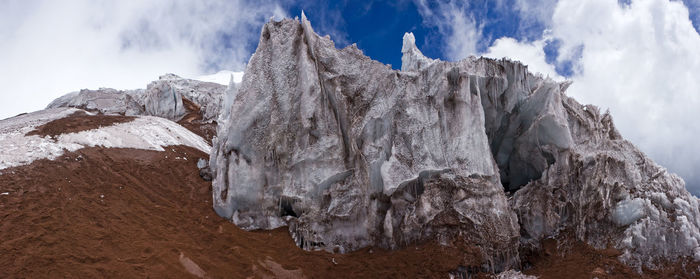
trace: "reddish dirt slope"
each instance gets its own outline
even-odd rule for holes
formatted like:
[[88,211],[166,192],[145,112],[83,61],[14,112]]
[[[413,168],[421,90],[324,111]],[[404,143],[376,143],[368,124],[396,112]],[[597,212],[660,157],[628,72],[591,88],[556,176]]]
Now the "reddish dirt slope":
[[[128,278],[442,278],[460,265],[472,267],[466,270],[478,271],[481,261],[475,248],[445,247],[432,243],[411,246],[403,250],[391,251],[369,248],[343,255],[323,252],[306,252],[295,246],[285,227],[271,231],[246,232],[217,216],[211,208],[211,183],[199,178],[196,161],[209,155],[190,147],[174,146],[163,152],[128,149],[85,148],[52,160],[39,160],[30,165],[1,170],[0,181],[0,278],[93,278],[97,277]],[[584,244],[549,240],[543,243],[544,250],[525,257],[522,261],[530,268],[524,273],[550,278],[632,278],[641,276],[616,260],[617,252],[612,250],[595,250]],[[31,134],[55,136],[62,133],[81,131],[132,120],[122,116],[90,116],[77,114],[45,124]],[[698,265],[669,264],[666,270],[645,272],[644,278],[692,278]],[[192,114],[184,119],[194,130],[206,135],[205,131],[195,127],[196,115]],[[485,278],[486,274],[479,274],[471,278]]]
[[344,255],[321,252],[306,252],[296,247],[285,229],[260,232],[245,232],[217,216],[212,210],[210,184],[199,177],[195,160],[207,155],[193,148],[178,146],[162,152],[126,149],[88,148],[64,155],[54,161],[40,160],[30,165],[3,170],[0,176],[0,192],[8,192],[0,198],[0,278],[17,277],[126,277],[130,278],[159,277],[197,277],[193,273],[213,278],[288,277],[328,278],[331,274],[335,277],[361,278],[374,277],[443,277],[463,261],[465,254],[455,248],[447,248],[432,244],[425,244],[400,251],[388,252],[377,249],[367,249]]
[[129,116],[107,115],[99,114],[93,115],[89,115],[82,111],[78,111],[68,116],[51,121],[35,128],[35,130],[28,132],[27,136],[33,135],[48,136],[55,138],[60,134],[71,133],[100,128],[101,127],[110,126],[119,123],[131,122],[136,117]]
[[572,279],[597,278],[601,279],[610,278],[696,278],[700,277],[698,265],[689,259],[675,263],[667,263],[661,270],[652,270],[644,269],[642,275],[620,262],[617,258],[621,253],[614,249],[597,250],[581,241],[570,241],[574,238],[572,233],[564,233],[557,239],[547,239],[542,242],[542,251],[532,255],[520,255],[525,257],[524,263],[529,268],[522,273],[538,276],[542,279],[550,279],[565,278]]

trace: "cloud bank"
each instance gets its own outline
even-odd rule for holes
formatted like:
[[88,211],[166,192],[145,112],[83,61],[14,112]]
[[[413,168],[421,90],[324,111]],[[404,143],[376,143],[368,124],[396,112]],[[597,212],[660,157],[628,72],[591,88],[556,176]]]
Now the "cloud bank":
[[[679,174],[686,180],[688,189],[696,195],[700,194],[700,146],[694,143],[700,136],[700,72],[700,36],[694,26],[687,6],[682,1],[654,0],[634,0],[621,3],[615,0],[564,0],[558,1],[538,0],[532,1],[518,0],[515,5],[524,19],[544,24],[547,28],[537,40],[521,41],[506,37],[495,40],[486,51],[479,53],[473,50],[482,38],[474,38],[471,34],[476,31],[462,32],[440,29],[446,41],[463,42],[461,46],[451,46],[465,51],[447,51],[447,57],[456,60],[470,55],[482,55],[496,58],[507,57],[524,62],[531,70],[541,72],[557,79],[564,79],[556,69],[567,63],[571,66],[571,72],[566,78],[575,81],[566,93],[584,103],[591,103],[610,110],[621,133],[662,165]],[[442,15],[446,20],[457,12],[436,4],[429,13]],[[549,60],[545,51],[548,45],[556,45],[556,56]],[[458,24],[460,20],[440,23],[445,25]],[[430,19],[424,19],[424,24],[434,24]],[[473,18],[467,14],[462,21]]]
[[20,113],[41,109],[54,98],[68,92],[86,88],[111,87],[123,89],[145,87],[147,83],[168,72],[188,77],[193,77],[216,72],[223,69],[242,71],[257,43],[261,26],[272,16],[280,18],[286,15],[280,5],[267,1],[246,2],[241,0],[165,1],[123,1],[111,0],[93,1],[81,0],[53,1],[49,0],[41,1],[9,0],[0,11],[0,84],[3,84],[0,103],[0,120]]

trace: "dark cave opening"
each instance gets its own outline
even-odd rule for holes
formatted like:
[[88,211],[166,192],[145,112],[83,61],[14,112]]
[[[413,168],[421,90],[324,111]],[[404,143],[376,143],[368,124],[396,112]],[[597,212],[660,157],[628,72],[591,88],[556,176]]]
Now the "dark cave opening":
[[295,200],[285,197],[281,197],[280,200],[280,215],[281,217],[290,216],[297,218],[299,217],[297,213],[295,212],[293,208],[293,204]]

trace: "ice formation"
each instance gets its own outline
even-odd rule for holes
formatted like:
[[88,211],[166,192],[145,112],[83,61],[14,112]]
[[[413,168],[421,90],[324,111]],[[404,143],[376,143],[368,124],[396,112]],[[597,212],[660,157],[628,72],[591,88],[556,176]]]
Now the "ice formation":
[[[149,115],[167,118],[174,121],[180,120],[186,112],[183,102],[184,98],[199,106],[203,123],[210,123],[218,119],[227,86],[216,83],[182,78],[173,74],[162,75],[158,80],[149,83],[146,89],[126,90],[119,90],[108,88],[101,88],[97,90],[91,90],[85,89],[78,92],[72,92],[58,98],[50,103],[47,108],[71,107],[100,112],[106,114],[137,115]],[[235,86],[235,80],[233,75],[228,75],[232,85]]]
[[493,259],[491,268],[499,270],[517,265],[518,224],[500,184],[498,170],[489,150],[480,95],[470,92],[470,72],[476,73],[477,69],[463,69],[448,63],[435,63],[432,71],[414,72],[399,72],[366,57],[354,45],[338,51],[329,39],[315,35],[307,19],[301,21],[287,20],[265,24],[256,54],[252,57],[229,113],[230,121],[220,127],[210,163],[215,174],[213,185],[214,207],[219,214],[246,229],[269,229],[287,225],[301,248],[348,251],[371,245],[396,248],[427,239],[437,238],[446,243],[457,241],[480,246],[489,259]]
[[601,114],[596,107],[579,105],[574,99],[562,96],[562,103],[565,109],[570,134],[574,142],[571,147],[553,155],[555,162],[543,172],[541,178],[531,182],[515,193],[512,202],[513,208],[518,214],[521,226],[521,243],[537,247],[539,239],[554,235],[564,230],[572,230],[578,239],[583,240],[597,248],[613,247],[623,252],[619,259],[641,271],[641,267],[658,268],[665,262],[691,258],[700,261],[700,232],[698,228],[700,217],[698,200],[686,190],[682,179],[656,164],[632,144],[622,138],[614,126],[611,117],[608,113]]
[[70,152],[86,147],[100,146],[110,148],[132,148],[163,151],[163,147],[173,145],[185,145],[193,147],[205,152],[210,152],[210,146],[200,137],[174,122],[163,118],[148,116],[138,117],[132,121],[75,133],[60,134],[55,140],[48,137],[42,137],[35,135],[25,136],[36,127],[56,119],[62,118],[82,110],[71,108],[54,108],[21,115],[0,121],[0,145],[2,149],[0,156],[0,169],[29,164],[35,160],[42,159],[54,159],[63,154],[66,150]]
[[698,200],[687,192],[681,179],[655,164],[616,131],[609,113],[601,114],[595,106],[583,106],[563,93],[569,85],[528,73],[527,67],[517,62],[472,57],[455,63],[425,58],[415,45],[415,37],[405,34],[401,72],[366,57],[353,45],[338,51],[329,37],[318,37],[303,14],[301,20],[270,21],[263,27],[258,47],[248,65],[242,83],[229,93],[223,107],[210,161],[213,176],[213,195],[215,212],[245,229],[269,229],[287,225],[300,248],[348,251],[371,245],[393,248],[428,239],[436,239],[445,244],[479,246],[491,271],[517,268],[519,248],[537,249],[541,240],[571,230],[576,238],[601,249],[610,244],[623,252],[619,259],[633,266],[656,267],[659,262],[690,257],[700,261]]
[[149,84],[146,90],[144,101],[145,110],[148,115],[151,115],[169,119],[174,121],[178,121],[182,119],[186,113],[186,109],[184,107],[181,94],[177,94],[174,89],[167,80],[158,80],[160,81],[155,81]]
[[125,91],[108,88],[102,88],[97,90],[84,89],[77,92],[69,93],[58,98],[51,102],[46,108],[70,107],[94,111],[98,111],[104,114],[121,114],[129,116],[144,114],[144,107],[133,96],[143,94],[142,90],[135,90]]

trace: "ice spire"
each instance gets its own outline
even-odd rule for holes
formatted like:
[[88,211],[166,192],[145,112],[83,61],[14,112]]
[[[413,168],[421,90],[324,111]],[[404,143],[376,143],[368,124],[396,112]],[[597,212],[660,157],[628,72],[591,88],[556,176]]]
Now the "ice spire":
[[434,63],[436,60],[425,57],[420,50],[416,47],[415,42],[415,38],[412,32],[406,32],[403,38],[402,53],[402,60],[401,71],[418,71],[423,68],[427,67]]

